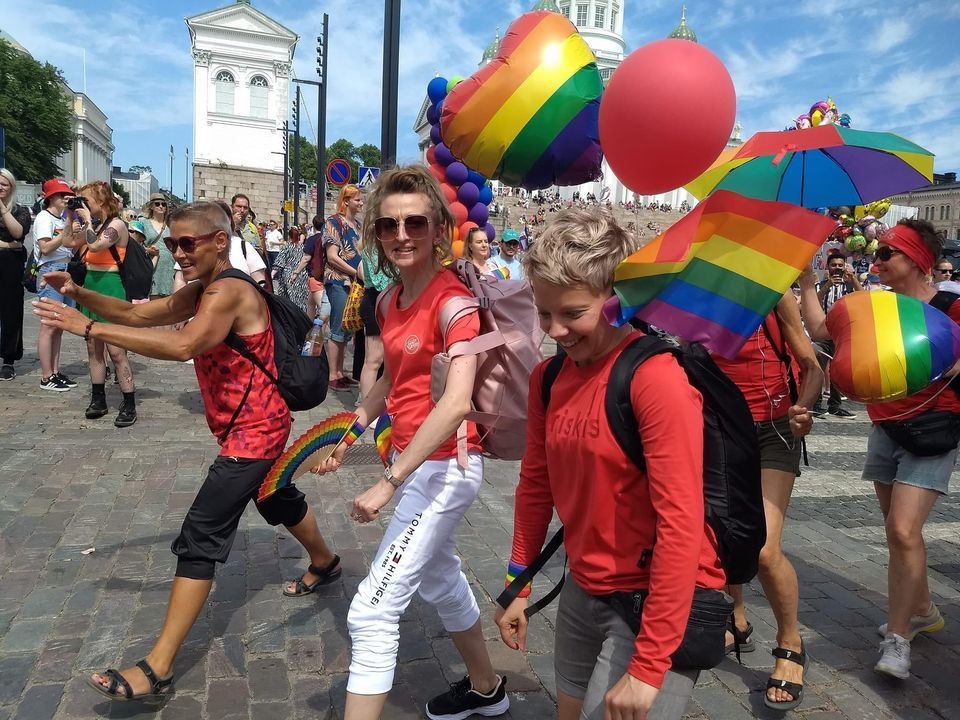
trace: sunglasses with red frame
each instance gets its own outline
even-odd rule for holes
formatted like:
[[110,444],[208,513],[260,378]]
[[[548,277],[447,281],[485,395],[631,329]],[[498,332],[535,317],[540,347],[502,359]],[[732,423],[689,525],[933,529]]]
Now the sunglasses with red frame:
[[188,255],[194,253],[199,243],[213,238],[223,230],[215,230],[211,232],[202,235],[194,236],[185,235],[178,237],[168,237],[163,240],[171,254],[175,254],[178,248]]

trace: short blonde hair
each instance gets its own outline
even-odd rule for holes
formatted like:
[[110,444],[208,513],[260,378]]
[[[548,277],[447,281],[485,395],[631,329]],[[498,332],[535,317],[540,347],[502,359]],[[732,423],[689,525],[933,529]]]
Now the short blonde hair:
[[376,221],[381,215],[381,206],[386,197],[398,194],[424,194],[429,201],[431,218],[441,230],[440,242],[436,247],[437,261],[441,262],[451,256],[452,236],[456,221],[449,208],[438,181],[423,164],[412,164],[407,166],[396,167],[383,171],[367,195],[362,231],[363,245],[374,240],[378,254],[378,270],[394,280],[400,280],[399,271],[387,258],[380,240],[376,238],[375,225]]
[[609,209],[601,206],[587,209],[567,209],[558,213],[524,255],[522,262],[527,278],[561,286],[582,285],[600,293],[611,288],[617,266],[639,246],[639,241],[620,226]]

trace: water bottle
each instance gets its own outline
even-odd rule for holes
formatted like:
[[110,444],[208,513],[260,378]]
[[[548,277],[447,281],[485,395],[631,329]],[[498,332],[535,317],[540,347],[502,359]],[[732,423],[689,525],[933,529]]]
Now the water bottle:
[[306,336],[302,351],[302,356],[319,356],[323,351],[323,345],[324,341],[323,332],[323,323],[322,318],[318,317],[313,320],[313,326]]

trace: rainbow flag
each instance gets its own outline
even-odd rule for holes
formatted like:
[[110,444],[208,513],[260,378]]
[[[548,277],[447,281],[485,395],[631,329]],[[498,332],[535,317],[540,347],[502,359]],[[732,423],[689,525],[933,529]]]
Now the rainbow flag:
[[619,326],[634,316],[689,341],[698,341],[722,357],[733,358],[805,267],[834,228],[835,221],[792,204],[751,199],[729,191],[716,191],[678,222],[618,265],[613,288],[620,303],[609,319]]

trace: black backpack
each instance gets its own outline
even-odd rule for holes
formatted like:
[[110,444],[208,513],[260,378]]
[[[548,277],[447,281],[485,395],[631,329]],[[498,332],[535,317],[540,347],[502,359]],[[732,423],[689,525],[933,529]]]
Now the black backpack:
[[[303,342],[312,327],[312,322],[300,308],[288,299],[274,295],[266,291],[247,274],[237,269],[229,269],[220,274],[217,279],[234,278],[246,281],[256,288],[268,305],[274,337],[274,354],[277,371],[276,378],[247,347],[243,340],[231,330],[224,342],[266,374],[277,387],[290,410],[299,411],[311,409],[322,403],[326,396],[328,384],[328,362],[324,350],[317,356],[302,356]],[[247,398],[246,392],[225,433],[229,432]]]
[[111,245],[109,249],[117,265],[126,296],[127,301],[147,299],[150,297],[154,268],[151,260],[142,246],[132,238],[129,238],[124,259],[121,261],[117,248]]
[[[690,382],[703,396],[704,434],[704,487],[705,515],[717,538],[720,560],[730,584],[748,583],[757,573],[760,551],[766,540],[760,471],[760,458],[754,421],[741,391],[717,366],[704,347],[698,343],[674,344],[653,335],[645,335],[632,341],[617,358],[611,371],[605,398],[605,408],[608,424],[620,447],[642,472],[646,468],[642,442],[630,395],[630,383],[640,365],[655,354],[672,353],[686,373]],[[505,609],[560,546],[563,532],[561,527],[538,557],[496,600]],[[548,407],[551,387],[561,370],[564,356],[555,356],[546,365],[541,392],[544,406]],[[527,616],[532,615],[550,602],[560,591],[562,582],[542,599],[527,608]]]

